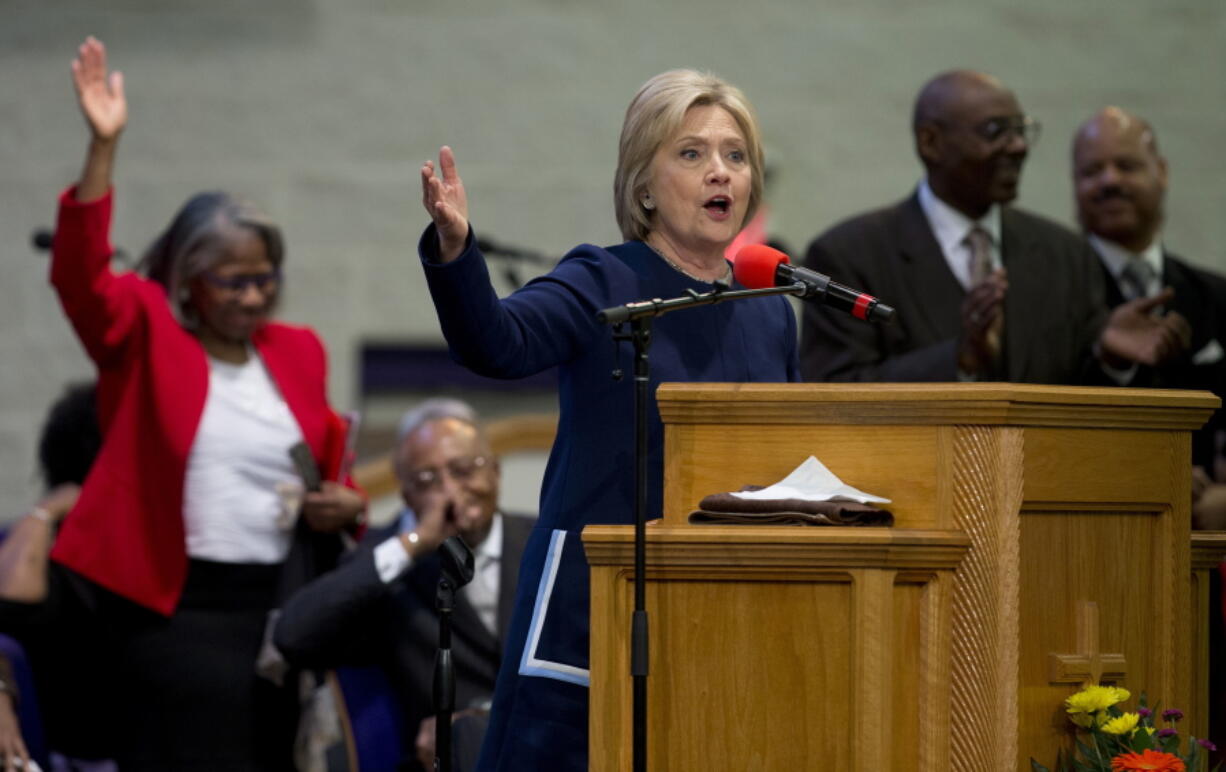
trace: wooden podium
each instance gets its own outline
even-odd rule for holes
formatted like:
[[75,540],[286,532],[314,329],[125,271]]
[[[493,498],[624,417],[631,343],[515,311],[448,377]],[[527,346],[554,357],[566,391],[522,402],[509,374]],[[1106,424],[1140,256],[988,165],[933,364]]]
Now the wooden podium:
[[[976,384],[664,384],[656,395],[665,427],[664,513],[648,530],[648,610],[650,615],[649,762],[651,770],[1028,771],[1030,755],[1048,764],[1070,739],[1061,701],[1087,680],[1112,680],[1167,706],[1184,706],[1203,732],[1205,647],[1195,640],[1190,552],[1190,432],[1201,426],[1219,400],[1204,392]],[[631,691],[628,638],[632,605],[632,527],[592,525],[583,532],[592,590],[590,769],[630,769]],[[686,518],[705,494],[778,481],[811,454],[855,487],[893,499],[894,529],[690,526]]]

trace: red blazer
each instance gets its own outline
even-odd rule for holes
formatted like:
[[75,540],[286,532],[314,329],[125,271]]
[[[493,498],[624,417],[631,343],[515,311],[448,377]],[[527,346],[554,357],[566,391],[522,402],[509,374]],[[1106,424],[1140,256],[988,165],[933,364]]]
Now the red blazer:
[[[174,318],[163,286],[134,273],[115,274],[110,268],[111,245],[108,238],[113,194],[85,204],[74,200],[75,188],[61,193],[50,279],[77,334],[99,371],[98,410],[104,441],[74,509],[65,520],[50,557],[113,592],[169,617],[181,597],[188,566],[182,508],[187,460],[205,404],[209,378],[206,353],[199,341]],[[289,407],[325,476],[335,471],[344,452],[344,423],[326,403],[326,355],[317,334],[306,328],[268,322],[253,337],[253,343]]]

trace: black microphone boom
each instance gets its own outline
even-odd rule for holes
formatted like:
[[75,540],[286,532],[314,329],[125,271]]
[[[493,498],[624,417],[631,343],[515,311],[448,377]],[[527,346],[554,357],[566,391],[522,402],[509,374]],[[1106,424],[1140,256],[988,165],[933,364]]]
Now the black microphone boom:
[[776,279],[779,284],[801,284],[806,288],[802,298],[819,300],[825,304],[846,312],[860,319],[878,323],[889,323],[894,319],[895,309],[872,296],[833,281],[826,275],[793,264],[781,262],[776,269]]

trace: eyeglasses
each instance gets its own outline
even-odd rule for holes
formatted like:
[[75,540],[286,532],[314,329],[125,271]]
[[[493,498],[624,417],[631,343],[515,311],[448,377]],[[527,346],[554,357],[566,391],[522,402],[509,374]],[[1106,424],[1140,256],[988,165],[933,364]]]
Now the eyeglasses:
[[406,483],[413,489],[420,492],[428,491],[440,485],[444,471],[456,482],[464,483],[472,478],[480,471],[490,465],[490,459],[484,456],[476,456],[468,458],[453,459],[440,467],[432,467],[407,470]]
[[222,277],[210,271],[205,271],[200,274],[210,285],[218,289],[234,295],[240,294],[248,287],[254,287],[259,291],[266,294],[270,293],[278,289],[281,279],[281,273],[278,269],[270,272],[254,274],[242,274],[230,277]]
[[1002,144],[1015,135],[1022,138],[1029,145],[1035,145],[1041,133],[1041,125],[1039,121],[1029,116],[1011,117],[991,118],[982,122],[971,129],[977,135],[982,139],[992,145]]

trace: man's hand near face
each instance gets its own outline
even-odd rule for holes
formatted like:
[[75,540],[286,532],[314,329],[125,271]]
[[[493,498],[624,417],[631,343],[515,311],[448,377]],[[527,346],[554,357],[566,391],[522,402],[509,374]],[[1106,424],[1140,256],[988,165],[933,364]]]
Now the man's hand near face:
[[415,559],[436,549],[445,540],[458,532],[456,521],[456,506],[450,491],[438,490],[422,494],[417,497],[415,510],[418,518],[417,527],[412,533],[402,533],[399,537],[406,552]]

